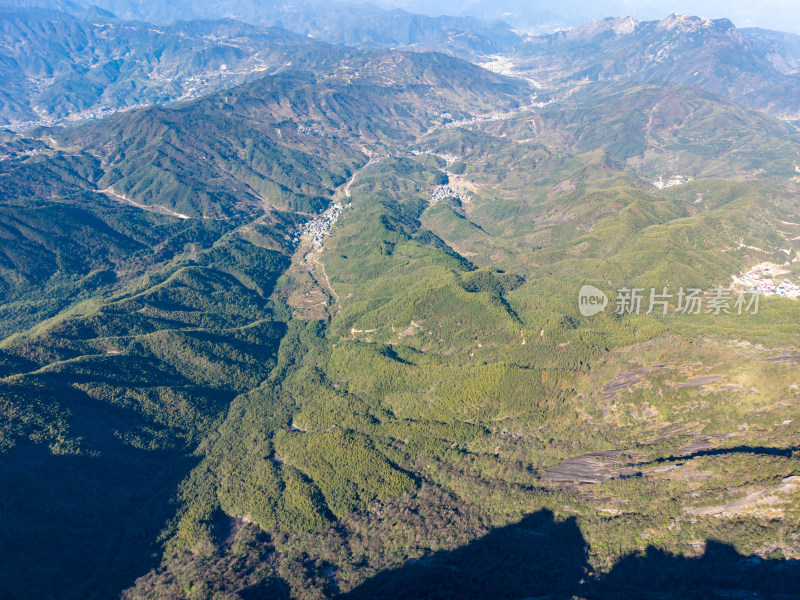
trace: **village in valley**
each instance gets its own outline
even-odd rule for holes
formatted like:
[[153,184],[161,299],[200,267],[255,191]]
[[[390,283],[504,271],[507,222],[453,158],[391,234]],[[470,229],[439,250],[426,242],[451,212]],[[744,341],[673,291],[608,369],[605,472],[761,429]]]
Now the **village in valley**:
[[464,119],[450,121],[443,124],[442,129],[449,129],[462,127],[479,123],[508,120],[512,115],[509,114],[493,113],[487,116],[475,116]]
[[[471,196],[467,193],[463,193],[459,186],[453,186],[449,184],[438,185],[432,190],[429,205],[432,206],[436,204],[441,200],[448,198],[453,198],[460,202],[467,203],[471,202]],[[453,163],[461,161],[463,157],[447,153],[440,153],[429,150],[419,151],[421,150],[412,150],[411,154],[414,156],[431,155],[445,161],[448,166]]]
[[[345,207],[352,207],[352,201],[345,206],[340,202],[335,202],[320,216],[308,222],[304,225],[300,235],[307,235],[311,237],[313,245],[316,249],[322,249],[325,238],[329,236],[333,224],[337,221]],[[298,243],[301,236],[297,236],[293,238],[293,243]]]
[[459,186],[452,187],[446,184],[435,187],[431,195],[430,203],[431,207],[441,200],[450,197],[462,202],[468,203],[471,199],[470,195],[461,192]]
[[652,182],[653,186],[659,189],[664,189],[672,187],[693,181],[692,177],[686,177],[679,175],[674,175],[674,176],[665,181],[662,176],[657,180]]
[[779,296],[796,299],[800,297],[800,285],[783,277],[789,272],[779,266],[765,263],[755,267],[740,277],[734,277],[734,287],[766,297],[771,296]]

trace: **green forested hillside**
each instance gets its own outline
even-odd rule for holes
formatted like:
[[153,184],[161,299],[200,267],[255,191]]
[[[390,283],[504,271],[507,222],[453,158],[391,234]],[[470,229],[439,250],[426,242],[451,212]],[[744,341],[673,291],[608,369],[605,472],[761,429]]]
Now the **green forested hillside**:
[[[442,55],[342,50],[333,64],[287,71],[176,107],[134,110],[85,127],[28,134],[41,153],[25,155],[19,139],[0,165],[1,310],[0,373],[2,508],[2,593],[11,598],[281,598],[524,597],[583,598],[790,597],[797,579],[798,453],[798,301],[763,297],[758,312],[682,313],[617,314],[613,293],[623,287],[715,288],[762,263],[797,282],[800,232],[794,164],[800,145],[791,126],[692,89],[665,85],[588,84],[544,107],[534,107],[532,87]],[[594,284],[611,298],[607,311],[588,317],[579,312],[578,289]]]
[[439,115],[454,101],[475,112],[514,107],[526,100],[527,85],[507,78],[485,75],[478,67],[437,54],[398,54],[341,50],[339,60],[318,72],[296,71],[267,78],[173,109],[149,108],[116,115],[93,127],[69,129],[56,138],[58,145],[102,158],[102,174],[95,183],[100,189],[112,191],[114,197],[191,216],[226,218],[243,213],[256,214],[265,207],[276,206],[302,212],[317,212],[327,204],[335,188],[342,186],[355,169],[367,162],[364,144],[374,153],[398,147],[443,118]]

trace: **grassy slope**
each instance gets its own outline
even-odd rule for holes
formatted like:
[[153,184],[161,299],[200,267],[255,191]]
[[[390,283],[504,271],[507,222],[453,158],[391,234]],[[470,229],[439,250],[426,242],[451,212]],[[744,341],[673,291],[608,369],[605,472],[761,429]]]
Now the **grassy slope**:
[[[39,509],[26,500],[51,494],[67,504],[71,487],[97,477],[94,459],[109,477],[130,471],[129,486],[111,485],[113,503],[133,507],[121,529],[94,537],[115,548],[113,535],[133,536],[119,556],[140,556],[157,537],[165,549],[161,565],[139,580],[128,597],[234,597],[249,590],[312,598],[346,592],[408,560],[462,547],[487,532],[547,507],[558,520],[576,516],[590,568],[607,571],[616,560],[649,546],[682,556],[694,541],[717,538],[745,554],[798,553],[791,531],[797,501],[780,497],[772,512],[750,508],[722,518],[692,515],[690,511],[732,501],[755,489],[775,490],[783,477],[797,473],[797,428],[790,420],[796,400],[797,365],[767,361],[797,341],[797,303],[766,301],[758,317],[580,317],[576,291],[585,280],[610,289],[626,284],[725,285],[732,273],[778,254],[788,241],[775,232],[780,221],[796,222],[793,181],[780,170],[747,181],[736,177],[783,131],[774,123],[737,161],[694,153],[697,181],[659,192],[635,171],[643,160],[664,166],[674,147],[652,142],[625,152],[596,136],[617,121],[592,125],[607,90],[597,89],[595,112],[582,119],[547,112],[463,129],[437,130],[417,140],[420,148],[460,154],[465,166],[458,182],[473,189],[470,202],[442,201],[428,208],[429,191],[447,177],[443,160],[405,156],[407,143],[426,129],[415,117],[408,121],[402,148],[392,147],[390,125],[376,118],[375,148],[393,155],[363,170],[351,188],[352,200],[320,257],[339,300],[331,323],[286,321],[283,241],[286,223],[208,228],[210,245],[180,250],[149,271],[3,344],[5,433],[7,476],[21,482],[5,509],[30,521]],[[637,476],[576,487],[557,482],[547,474],[573,455],[612,450],[635,452]],[[716,118],[697,124],[674,118],[678,134],[729,137],[759,121],[749,113],[700,97]],[[114,576],[83,572],[83,596],[147,571],[152,562],[112,562]],[[57,536],[64,549],[90,519],[80,506],[105,507],[104,491],[58,510],[77,516]],[[66,456],[81,466],[45,490],[33,465],[38,452],[47,466]],[[665,363],[614,397],[601,393],[622,371]],[[237,91],[238,119],[263,108],[264,84]],[[140,503],[141,483],[152,470],[150,460],[160,465],[153,504]],[[676,458],[700,436],[733,434],[709,440],[719,450]],[[49,569],[41,587],[75,570],[80,553]],[[395,71],[450,67],[417,58],[383,65]],[[227,103],[218,95],[187,110],[191,114],[213,114]],[[669,90],[630,90],[636,107]],[[672,387],[710,374],[721,378],[704,387]],[[249,521],[231,544],[231,518]],[[48,554],[29,551],[18,560],[43,561]],[[130,123],[152,123],[153,113],[132,116]],[[11,528],[11,539],[23,544],[23,530]],[[164,127],[181,148],[179,128]],[[472,95],[476,113],[489,101]],[[400,112],[395,106],[383,117],[393,122]],[[769,540],[780,540],[780,548],[767,551]],[[108,127],[129,126],[120,118]]]

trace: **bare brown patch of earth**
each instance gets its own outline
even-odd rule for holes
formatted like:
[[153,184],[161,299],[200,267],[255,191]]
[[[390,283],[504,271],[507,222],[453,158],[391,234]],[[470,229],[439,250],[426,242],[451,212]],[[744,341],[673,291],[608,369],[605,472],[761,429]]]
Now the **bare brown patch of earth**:
[[615,477],[636,475],[640,472],[629,467],[637,463],[639,456],[633,452],[622,450],[611,450],[602,452],[590,453],[564,459],[559,466],[546,472],[542,479],[549,482],[579,484],[588,484],[599,483]]
[[747,513],[775,518],[783,516],[783,509],[775,508],[788,500],[787,495],[800,493],[800,476],[792,476],[783,479],[780,485],[772,489],[761,488],[750,492],[743,497],[723,505],[696,508],[686,511],[693,516],[732,516],[743,513]]
[[673,363],[666,363],[664,364],[639,368],[618,374],[614,379],[605,385],[602,394],[603,398],[607,400],[615,398],[620,391],[627,390],[639,383],[643,381],[643,375],[651,371],[665,369]]

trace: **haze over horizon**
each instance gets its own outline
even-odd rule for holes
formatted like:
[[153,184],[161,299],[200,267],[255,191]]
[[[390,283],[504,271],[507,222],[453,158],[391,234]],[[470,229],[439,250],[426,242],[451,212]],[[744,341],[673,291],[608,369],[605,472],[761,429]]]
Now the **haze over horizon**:
[[529,25],[538,25],[544,30],[548,24],[547,15],[551,15],[553,24],[561,18],[566,18],[570,26],[601,18],[631,16],[640,20],[657,20],[674,13],[681,13],[707,17],[713,19],[728,18],[738,27],[757,27],[800,34],[800,4],[786,0],[775,0],[758,3],[746,2],[742,0],[699,0],[695,1],[679,0],[652,2],[640,0],[630,0],[599,2],[588,2],[584,0],[566,0],[562,2],[551,0],[536,3],[535,7],[526,2],[515,0],[457,2],[453,0],[444,0],[437,2],[427,2],[420,0],[374,0],[370,3],[435,16],[447,14],[454,15],[468,15],[483,19],[503,19],[513,26],[517,26],[516,20],[527,20]]
[[[677,0],[653,2],[638,0],[610,0],[602,2],[590,2],[586,0],[542,0],[534,4],[521,0],[469,0],[465,2],[454,0],[438,0],[434,2],[419,0],[340,0],[339,5],[371,5],[386,9],[402,9],[412,13],[434,16],[471,16],[487,22],[504,21],[516,29],[532,33],[546,33],[569,27],[579,26],[590,21],[610,17],[633,17],[639,20],[657,20],[674,13],[701,16],[713,19],[728,18],[739,28],[756,27],[800,34],[800,4],[784,0],[774,0],[757,3],[734,0],[724,2],[720,0]],[[214,5],[203,2],[191,4],[178,2],[167,5],[141,0],[0,0],[0,5],[25,6],[42,6],[70,12],[71,7],[96,5],[115,14],[118,18],[162,22],[192,19],[217,19],[224,16],[247,21],[244,15],[284,11],[293,4],[284,0],[233,0]],[[299,5],[329,7],[335,3],[306,0]]]

